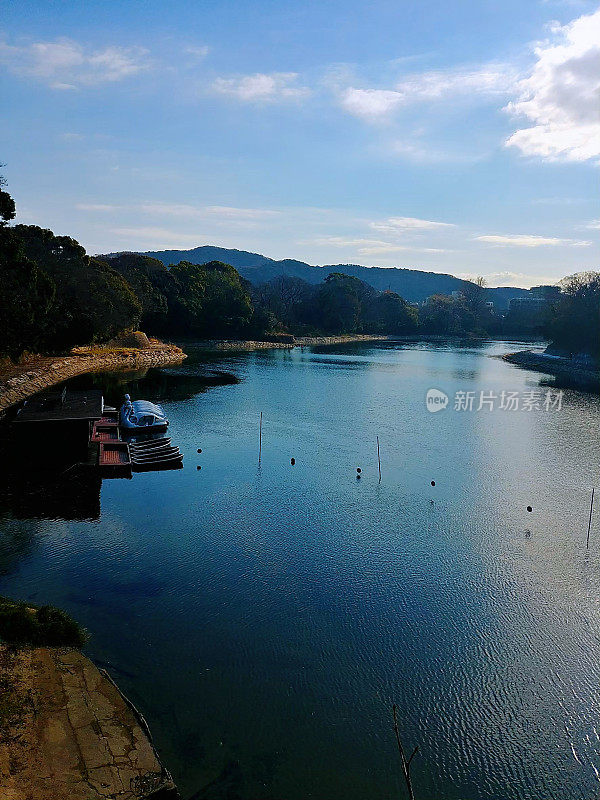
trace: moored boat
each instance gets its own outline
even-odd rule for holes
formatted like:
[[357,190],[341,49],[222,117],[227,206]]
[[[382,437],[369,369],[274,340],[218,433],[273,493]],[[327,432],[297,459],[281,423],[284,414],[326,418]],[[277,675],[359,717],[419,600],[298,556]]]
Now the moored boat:
[[125,402],[121,408],[120,413],[120,421],[121,427],[125,432],[136,433],[149,433],[166,431],[168,425],[168,421],[162,408],[158,405],[144,400],[132,401],[128,393],[125,397]]

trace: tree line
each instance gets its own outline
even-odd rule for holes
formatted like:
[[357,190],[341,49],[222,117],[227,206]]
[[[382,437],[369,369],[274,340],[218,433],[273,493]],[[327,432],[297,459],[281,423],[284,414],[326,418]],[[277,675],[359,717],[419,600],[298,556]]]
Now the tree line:
[[[392,291],[379,291],[357,278],[336,271],[316,286],[298,278],[282,275],[256,287],[241,277],[233,266],[216,261],[200,265],[182,262],[167,267],[158,260],[141,254],[125,253],[109,257],[90,257],[76,240],[33,225],[9,225],[15,216],[15,203],[0,181],[0,321],[1,327],[0,354],[17,360],[25,352],[58,353],[77,345],[108,341],[123,331],[141,327],[147,334],[184,339],[237,338],[253,339],[272,336],[368,333],[375,334],[435,334],[445,336],[495,335],[522,332],[507,328],[507,321],[487,306],[484,281],[479,278],[456,296],[434,295],[417,308]],[[550,337],[561,349],[598,355],[600,344],[600,273],[589,273],[564,280],[561,296],[538,321],[536,332]]]

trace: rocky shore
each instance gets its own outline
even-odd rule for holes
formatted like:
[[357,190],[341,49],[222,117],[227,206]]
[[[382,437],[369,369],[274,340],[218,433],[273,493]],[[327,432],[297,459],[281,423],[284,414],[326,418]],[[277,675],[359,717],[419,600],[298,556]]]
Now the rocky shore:
[[185,352],[175,345],[156,342],[151,342],[148,347],[141,349],[133,347],[100,347],[78,348],[69,355],[58,357],[35,357],[21,364],[5,368],[0,375],[0,413],[12,406],[45,389],[81,374],[107,371],[134,370],[146,367],[158,367],[179,364],[186,358]]
[[97,668],[79,650],[64,648],[11,648],[0,644],[0,682],[2,686],[0,725],[0,796],[6,800],[148,800],[175,800],[179,796],[170,775],[162,766],[152,744],[145,721],[121,693],[107,674]]
[[544,353],[535,352],[531,350],[525,350],[503,355],[503,360],[521,367],[554,376],[560,382],[583,390],[600,394],[600,372],[579,364],[569,359]]
[[236,340],[208,340],[192,343],[197,347],[210,351],[250,351],[268,349],[289,349],[299,346],[325,346],[350,343],[387,340],[391,337],[383,335],[355,335],[304,337],[291,337],[286,341],[258,341]]

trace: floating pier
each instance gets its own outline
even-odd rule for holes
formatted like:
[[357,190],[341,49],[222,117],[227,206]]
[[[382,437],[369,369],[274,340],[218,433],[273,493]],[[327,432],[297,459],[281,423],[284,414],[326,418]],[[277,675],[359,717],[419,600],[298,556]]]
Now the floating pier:
[[[103,478],[132,478],[132,472],[182,468],[183,456],[178,447],[171,445],[171,438],[147,438],[157,432],[134,431],[128,430],[127,442],[122,439],[119,410],[106,406],[100,390],[80,391],[69,390],[65,387],[62,391],[52,391],[34,397],[26,401],[16,415],[16,422],[28,424],[28,428],[35,433],[34,440],[39,445],[39,435],[42,429],[62,449],[66,443],[81,443],[82,452],[80,458],[90,466],[95,467]],[[84,456],[84,447],[87,439],[87,457]]]

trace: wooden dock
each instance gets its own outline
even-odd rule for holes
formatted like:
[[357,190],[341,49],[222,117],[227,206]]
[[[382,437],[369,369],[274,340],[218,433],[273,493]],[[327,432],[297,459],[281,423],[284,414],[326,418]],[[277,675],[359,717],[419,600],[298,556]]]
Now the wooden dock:
[[121,477],[125,475],[131,474],[131,460],[128,443],[121,441],[100,441],[98,456],[98,463],[101,473],[104,477]]

